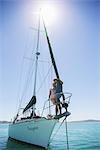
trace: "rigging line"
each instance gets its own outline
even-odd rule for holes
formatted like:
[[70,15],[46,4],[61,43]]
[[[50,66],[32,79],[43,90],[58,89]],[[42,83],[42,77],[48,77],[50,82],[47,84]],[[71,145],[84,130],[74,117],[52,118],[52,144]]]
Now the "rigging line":
[[51,140],[50,139],[50,144],[52,142],[58,131],[60,129],[66,118],[67,117],[65,117],[56,131],[53,136]]
[[39,62],[48,63],[49,64],[51,62],[44,60],[40,60],[39,58]]
[[38,90],[37,89],[37,94],[42,87],[46,79],[47,78],[50,71],[52,67],[52,65],[51,65],[48,71],[41,84]]
[[[50,106],[42,108],[38,109],[41,110],[44,112],[44,110],[48,109],[50,107],[50,108],[54,106],[55,105],[50,105]],[[42,114],[44,113],[40,113]],[[43,115],[41,115],[41,116],[42,116]]]
[[[43,76],[45,75],[44,71],[45,72],[44,70],[45,66],[43,64],[42,71],[42,75],[40,70],[41,66],[39,64],[38,67],[38,80],[41,81]],[[50,66],[49,61],[45,61],[39,60],[40,61],[45,63],[45,62],[49,64]]]
[[[43,67],[41,68],[41,66],[40,65],[38,66],[38,75],[39,75],[39,81],[42,81],[44,76],[47,74],[47,72],[50,66],[51,66],[51,63],[49,61],[45,61],[45,60],[39,60],[39,62],[41,62],[41,63],[45,63],[42,65]],[[43,88],[43,91],[45,91],[45,89],[48,89],[48,87],[50,87],[51,83],[50,79],[48,80],[48,82],[45,82],[45,86],[42,86],[45,87]],[[46,87],[47,84],[46,83],[48,83],[48,86]],[[41,69],[42,69],[42,72],[41,72]],[[48,78],[49,78],[49,75],[48,75]],[[46,64],[45,66],[44,64]],[[45,69],[47,67],[47,69]],[[47,81],[47,80],[46,81]],[[50,83],[49,82],[50,82]],[[40,86],[40,85],[39,85]],[[39,87],[38,88],[39,88]]]
[[66,117],[65,122],[66,134],[66,138],[67,144],[66,142],[67,146],[67,150],[69,150],[69,146],[68,135],[68,130],[67,123],[67,119]]
[[[20,99],[20,93],[21,85],[20,85],[22,78],[23,66],[23,58],[22,60],[21,67],[21,71],[19,79],[19,82],[17,94],[17,99]],[[18,108],[17,112],[19,109],[19,105],[16,107],[18,107],[17,110]],[[19,103],[20,103],[20,102],[19,101]]]
[[50,80],[52,83],[53,77],[53,66],[51,69],[51,76]]
[[[20,75],[19,76],[18,90],[17,90],[17,100],[19,100],[20,99],[20,89],[21,89],[22,73],[23,73],[23,67],[24,65],[23,64],[24,64],[24,57],[26,53],[26,50],[27,50],[27,45],[26,42],[25,42],[24,48],[25,48],[24,54],[23,54],[22,60],[21,60],[21,68],[20,69],[21,69]],[[28,37],[28,32],[26,33],[26,37]],[[18,108],[20,106],[16,107],[16,110],[18,110]],[[27,38],[24,40],[27,41]],[[17,106],[17,104],[16,105]],[[19,103],[19,102],[18,102]],[[19,104],[18,104],[19,105]]]
[[33,74],[33,71],[35,71],[30,69],[33,68],[34,62],[30,65],[30,66],[28,74],[29,76],[27,79],[24,91],[23,92],[22,98],[23,100],[25,90],[27,89],[28,83],[30,80]]
[[21,99],[19,105],[18,112],[19,112],[21,105],[24,95],[29,83],[31,78],[33,74],[33,72],[34,70],[31,71],[31,67],[33,67],[34,61],[33,61],[29,68],[28,74],[30,74],[30,78],[27,78],[27,79],[26,83],[24,87],[25,87],[23,91],[23,93],[21,97]]
[[[21,90],[21,80],[22,80],[23,67],[25,66],[23,64],[24,64],[24,58],[25,58],[26,51],[27,49],[29,49],[26,44],[25,44],[26,50],[24,51],[23,59],[22,59],[22,63],[21,63],[21,73],[20,73],[20,79],[19,80],[18,96],[17,96],[17,99],[19,99],[19,106],[18,107],[17,110],[19,112],[19,110],[21,106],[22,100],[24,96],[24,93],[27,88],[27,85],[24,85],[25,86],[25,89],[23,90],[23,93],[20,99],[20,93],[19,92]],[[33,66],[33,63],[34,63],[34,58],[33,58],[33,63],[30,65],[29,70],[27,74],[30,74],[31,65]],[[26,84],[28,84],[28,81],[29,79],[28,78],[26,79],[27,81],[26,81]],[[32,52],[31,55],[33,55],[34,50]],[[29,47],[30,47],[30,44],[29,44]],[[28,35],[28,33],[27,34]],[[26,40],[27,41],[27,39]],[[27,37],[28,37],[28,36]],[[26,42],[25,43],[26,43]],[[34,49],[34,48],[33,49]]]
[[23,58],[29,60],[34,61],[33,58],[25,57]]
[[[37,28],[31,27],[30,28],[30,29],[36,31],[37,33],[38,29]],[[42,31],[42,33],[46,31],[42,30],[40,30],[41,33]]]

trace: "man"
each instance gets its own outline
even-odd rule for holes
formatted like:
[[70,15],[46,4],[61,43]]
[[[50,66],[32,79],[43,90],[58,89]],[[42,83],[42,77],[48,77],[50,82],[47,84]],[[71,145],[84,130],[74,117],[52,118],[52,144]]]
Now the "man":
[[63,101],[65,101],[65,98],[63,93],[62,92],[62,86],[63,82],[59,79],[54,79],[52,85],[53,86],[50,90],[49,95],[49,97],[54,105],[56,105],[55,109],[56,113],[57,116],[58,112],[58,109],[60,113],[61,115],[61,106],[60,97],[62,96],[63,97]]

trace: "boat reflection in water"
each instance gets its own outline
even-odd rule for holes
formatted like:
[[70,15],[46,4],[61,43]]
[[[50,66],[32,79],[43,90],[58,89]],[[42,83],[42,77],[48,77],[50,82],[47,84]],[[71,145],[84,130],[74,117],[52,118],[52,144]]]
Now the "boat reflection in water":
[[22,142],[9,138],[8,139],[6,149],[9,150],[24,150],[22,149],[27,150],[46,150],[44,148],[33,145]]

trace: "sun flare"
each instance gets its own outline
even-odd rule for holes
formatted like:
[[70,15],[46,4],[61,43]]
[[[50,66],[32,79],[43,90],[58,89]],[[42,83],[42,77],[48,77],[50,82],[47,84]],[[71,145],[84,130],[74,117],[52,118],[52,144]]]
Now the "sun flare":
[[46,25],[51,25],[57,21],[57,12],[58,14],[56,6],[52,3],[42,3],[39,7],[39,9],[42,11],[40,12],[43,17],[43,18],[46,23]]

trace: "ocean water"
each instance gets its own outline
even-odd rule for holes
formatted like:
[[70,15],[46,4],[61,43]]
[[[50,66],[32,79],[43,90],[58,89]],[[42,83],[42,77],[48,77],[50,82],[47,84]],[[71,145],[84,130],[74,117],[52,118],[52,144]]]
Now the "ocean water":
[[[68,132],[69,146],[69,150],[100,150],[100,122],[74,122],[72,123],[68,123]],[[14,140],[8,139],[8,124],[0,124],[0,150],[44,150],[41,148],[20,142]],[[48,148],[48,150],[67,150],[66,134],[66,130],[65,125],[64,123],[59,130]],[[56,126],[54,131],[53,134],[54,135],[60,124],[58,123]]]

